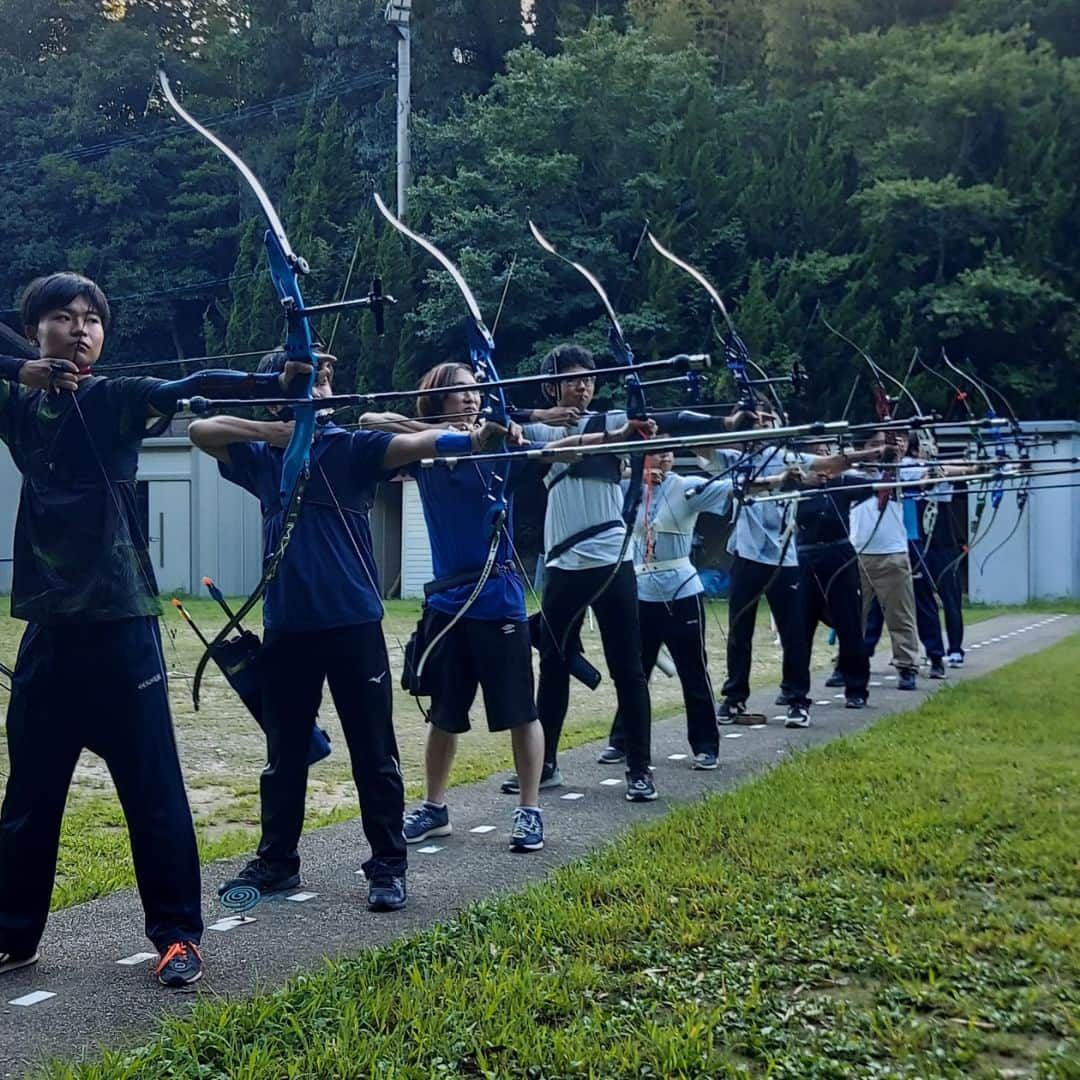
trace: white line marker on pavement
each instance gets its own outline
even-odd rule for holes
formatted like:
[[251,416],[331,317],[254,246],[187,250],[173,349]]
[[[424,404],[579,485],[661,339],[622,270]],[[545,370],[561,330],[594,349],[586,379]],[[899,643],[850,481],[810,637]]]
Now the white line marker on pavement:
[[619,785],[624,782],[616,778],[608,778],[601,781],[601,786],[614,786]]
[[827,706],[831,704],[831,700],[822,700],[814,702],[817,706]]
[[768,724],[757,724],[753,725],[750,725],[750,730],[758,730],[766,728]]
[[238,914],[218,921],[210,925],[207,929],[219,932],[227,932],[235,929],[240,926],[257,921],[254,917],[243,914]]
[[883,683],[879,680],[875,681],[868,682],[870,687],[880,687]]
[[479,834],[485,834],[496,830],[497,827],[493,825],[480,825],[469,829],[470,833]]
[[724,738],[729,739],[735,739],[743,737],[743,734],[739,732],[733,732],[725,734]]
[[428,845],[417,849],[418,853],[430,855],[437,853],[443,850],[442,846],[434,845]]
[[308,901],[317,897],[318,894],[310,892],[301,891],[286,897],[286,900],[293,902],[300,903]]
[[117,959],[116,964],[124,966],[134,966],[148,961],[157,959],[157,953],[140,952],[118,960]]
[[32,1006],[54,997],[58,996],[53,992],[38,990],[9,1001],[8,1004],[13,1006],[26,1007]]
[[569,792],[559,797],[563,800],[572,801],[584,798],[584,792]]
[[668,755],[668,760],[677,761],[681,760],[685,760],[688,756],[684,753],[675,753]]
[[780,714],[772,717],[773,721],[787,720],[786,714]]

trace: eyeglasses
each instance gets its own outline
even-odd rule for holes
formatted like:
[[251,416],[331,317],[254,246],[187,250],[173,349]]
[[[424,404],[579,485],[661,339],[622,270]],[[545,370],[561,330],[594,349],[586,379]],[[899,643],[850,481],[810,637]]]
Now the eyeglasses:
[[587,386],[594,385],[596,376],[591,375],[572,375],[561,378],[560,382],[565,385],[573,387],[578,385]]

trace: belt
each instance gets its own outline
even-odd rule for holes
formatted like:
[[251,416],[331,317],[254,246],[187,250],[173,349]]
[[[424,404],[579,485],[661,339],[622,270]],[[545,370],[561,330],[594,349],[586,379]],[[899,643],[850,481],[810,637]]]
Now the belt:
[[656,561],[644,564],[635,564],[635,572],[638,576],[672,570],[685,569],[697,572],[688,557],[673,559]]

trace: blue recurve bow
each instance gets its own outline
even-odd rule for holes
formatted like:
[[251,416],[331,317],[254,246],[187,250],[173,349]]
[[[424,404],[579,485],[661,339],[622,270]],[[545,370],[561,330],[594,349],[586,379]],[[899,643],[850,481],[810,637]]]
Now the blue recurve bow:
[[284,513],[282,532],[275,549],[265,561],[263,574],[256,588],[215,637],[197,665],[192,687],[193,702],[198,709],[201,681],[213,649],[234,631],[263,595],[278,569],[289,543],[300,510],[309,471],[311,449],[315,431],[316,413],[313,391],[317,374],[316,338],[305,310],[299,280],[310,271],[307,262],[293,251],[279,216],[269,197],[252,171],[237,153],[188,113],[177,100],[164,71],[159,71],[159,81],[166,100],[179,117],[226,156],[238,170],[256,197],[268,225],[264,236],[270,278],[286,318],[287,330],[283,351],[287,361],[299,361],[312,365],[301,395],[293,403],[294,429],[283,457],[279,494]]
[[[373,196],[377,209],[392,227],[419,246],[440,264],[450,276],[464,298],[468,311],[466,325],[470,361],[484,404],[481,414],[484,418],[505,428],[509,426],[508,408],[505,394],[494,363],[495,342],[492,334],[486,326],[476,298],[458,267],[431,241],[412,230],[397,218],[376,192]],[[471,594],[450,621],[429,643],[416,663],[416,676],[418,680],[426,661],[439,642],[476,602],[489,578],[496,560],[500,538],[507,521],[508,505],[507,491],[511,472],[511,460],[504,459],[495,463],[485,489],[486,506],[484,528],[490,535],[489,550],[479,578]],[[496,453],[505,452],[505,436],[493,447]]]

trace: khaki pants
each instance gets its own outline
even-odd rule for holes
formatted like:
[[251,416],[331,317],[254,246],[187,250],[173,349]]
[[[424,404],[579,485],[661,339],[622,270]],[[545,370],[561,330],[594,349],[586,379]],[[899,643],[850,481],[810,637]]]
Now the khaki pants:
[[919,645],[916,620],[916,610],[911,567],[908,553],[872,555],[863,554],[858,557],[862,587],[864,628],[869,609],[875,595],[879,601],[890,636],[894,665],[899,669],[917,669]]

